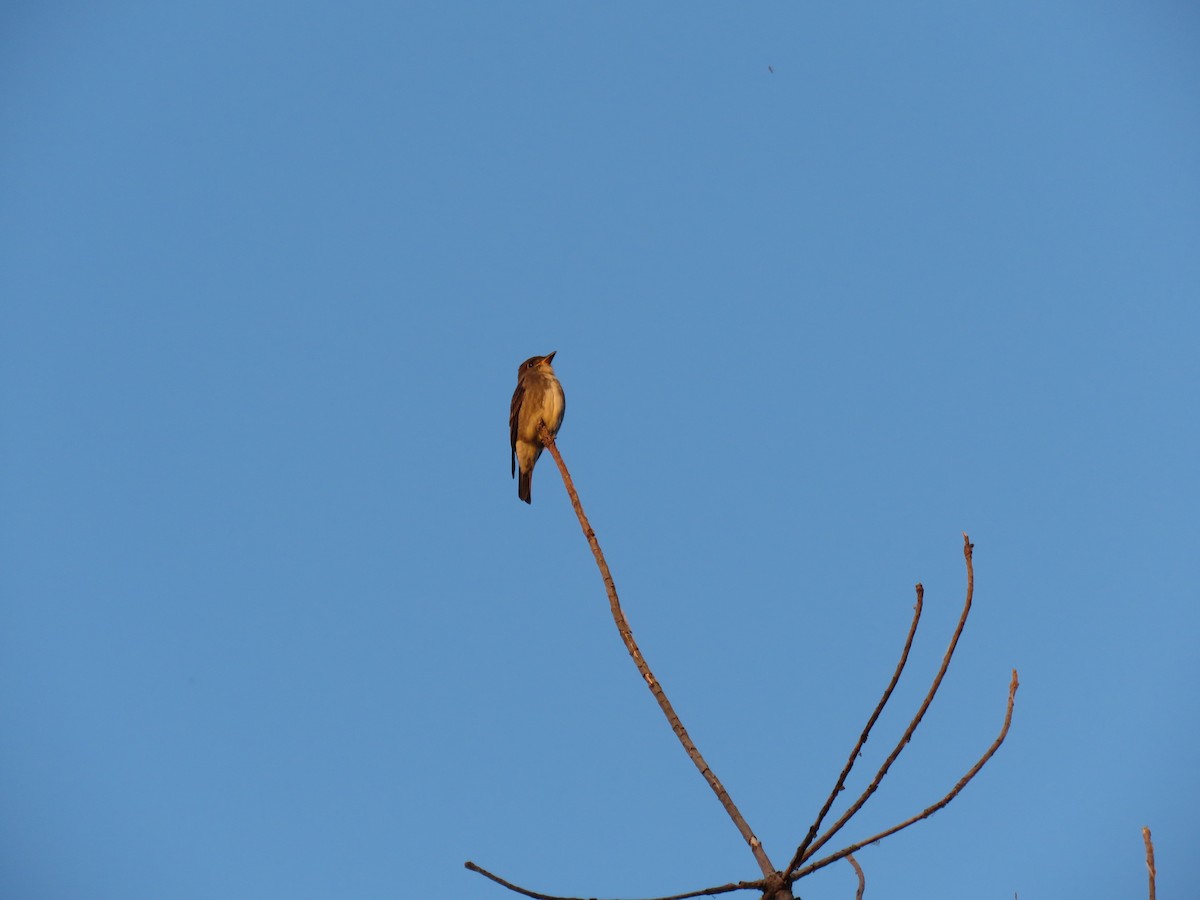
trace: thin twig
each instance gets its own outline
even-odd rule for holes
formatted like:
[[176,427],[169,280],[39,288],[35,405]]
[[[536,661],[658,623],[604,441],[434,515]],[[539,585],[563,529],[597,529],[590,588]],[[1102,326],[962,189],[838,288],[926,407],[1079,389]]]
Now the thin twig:
[[860,865],[852,854],[847,854],[846,858],[853,867],[856,873],[858,881],[858,886],[856,892],[856,900],[862,900],[865,890],[865,875],[863,870]]
[[[670,896],[654,898],[649,900],[687,900],[691,898],[716,895],[741,890],[762,890],[764,885],[763,879],[751,882],[738,882]],[[474,871],[516,893],[538,900],[585,900],[585,898],[575,898],[539,893],[522,888],[469,861],[464,864],[465,868]]]
[[905,667],[923,608],[923,585],[919,583],[915,586],[916,596],[913,618],[906,638],[900,658],[892,677],[879,702],[869,719],[826,801],[808,831],[785,872],[786,879],[804,858],[805,852],[815,837],[825,817],[834,803],[836,798],[844,788],[845,781],[854,765],[862,748],[868,740],[869,734],[889,699]]
[[540,430],[541,439],[554,458],[562,477],[576,515],[596,561],[608,595],[612,616],[623,641],[639,672],[651,691],[684,749],[716,795],[725,810],[749,846],[764,876],[773,875],[774,868],[759,840],[753,832],[722,784],[698,750],[640,651],[621,607],[613,579],[595,534],[585,514],[569,472],[552,436],[543,424]]
[[1013,669],[1010,683],[1006,712],[1002,728],[999,734],[981,758],[953,788],[950,792],[937,803],[899,824],[796,871],[792,877],[793,882],[870,844],[874,843],[926,818],[947,805],[983,767],[995,753],[1003,742],[1011,724],[1016,692],[1019,686],[1017,670]]
[[971,609],[974,583],[972,554],[973,546],[964,531],[964,554],[967,578],[967,585],[964,606],[940,667],[923,702],[909,725],[864,792],[846,812],[820,837],[813,842],[805,853],[803,859],[811,858],[826,843],[856,814],[875,791],[900,753],[909,742],[933,700],[946,673]]
[[1147,827],[1143,827],[1142,831],[1145,848],[1149,882],[1149,900],[1156,900],[1156,870],[1154,854],[1154,849],[1150,829]]

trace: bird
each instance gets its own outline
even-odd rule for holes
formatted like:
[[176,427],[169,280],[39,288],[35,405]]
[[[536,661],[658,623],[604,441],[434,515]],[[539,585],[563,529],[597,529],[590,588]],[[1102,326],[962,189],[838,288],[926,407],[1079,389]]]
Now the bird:
[[512,453],[512,475],[516,478],[519,467],[518,498],[531,505],[531,480],[533,468],[544,447],[538,430],[543,423],[552,436],[557,434],[565,414],[565,395],[551,364],[557,350],[544,356],[533,356],[522,363],[518,370],[518,383],[513,395],[510,410],[510,442]]

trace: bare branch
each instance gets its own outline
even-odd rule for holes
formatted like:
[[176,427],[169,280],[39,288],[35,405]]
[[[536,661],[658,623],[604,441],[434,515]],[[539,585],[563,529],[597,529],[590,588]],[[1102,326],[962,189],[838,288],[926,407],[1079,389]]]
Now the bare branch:
[[713,791],[751,850],[764,876],[773,875],[774,868],[759,840],[753,832],[722,784],[698,750],[641,653],[621,607],[613,579],[595,534],[585,514],[569,473],[553,437],[543,424],[540,430],[541,439],[554,458],[562,477],[573,507],[600,571],[608,595],[612,616],[624,643],[638,670],[655,698],[684,749]]
[[819,838],[808,849],[802,858],[809,859],[842,828],[859,810],[876,790],[895,760],[909,742],[933,700],[946,673],[972,606],[974,580],[972,552],[973,547],[964,531],[964,554],[967,578],[967,585],[964,606],[940,667],[922,704],[890,755],[886,759],[865,791],[845,813]]
[[913,817],[871,837],[850,846],[803,868],[794,873],[793,880],[797,880],[868,845],[887,837],[911,825],[928,817],[948,804],[983,767],[995,753],[1003,742],[1011,724],[1016,692],[1019,686],[1017,670],[1013,669],[1010,683],[1006,712],[1002,728],[998,736],[979,760],[944,798]]
[[1143,827],[1142,831],[1145,848],[1149,882],[1149,900],[1156,900],[1156,870],[1154,854],[1154,849],[1150,829],[1147,827]]
[[474,871],[516,893],[538,900],[581,900],[581,898],[570,898],[536,892],[517,886],[481,867],[471,861],[467,861],[463,865],[469,870]]
[[824,819],[843,788],[846,780],[869,736],[870,732],[888,701],[905,667],[923,608],[923,585],[919,583],[915,586],[916,596],[913,618],[905,641],[901,655],[891,680],[851,752],[844,767],[826,801],[808,831],[785,872],[786,879],[805,857],[805,852],[815,837]]
[[[742,890],[762,890],[764,886],[763,879],[751,882],[738,882],[665,897],[651,898],[649,900],[686,900],[697,897],[710,896]],[[513,884],[470,861],[463,864],[468,869],[477,873],[514,892],[538,900],[585,900],[585,898],[576,898],[545,894],[531,891]]]
[[856,873],[858,881],[858,886],[856,892],[856,900],[862,900],[865,890],[865,875],[863,870],[860,865],[852,854],[848,854],[846,858],[853,867]]

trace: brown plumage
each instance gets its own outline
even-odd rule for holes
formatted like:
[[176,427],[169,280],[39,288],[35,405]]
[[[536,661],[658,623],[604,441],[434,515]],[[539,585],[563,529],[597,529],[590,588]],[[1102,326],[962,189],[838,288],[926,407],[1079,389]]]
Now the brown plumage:
[[518,383],[513,395],[510,411],[510,442],[512,453],[512,473],[515,478],[519,468],[518,497],[527,503],[531,503],[531,480],[533,468],[544,447],[538,433],[540,425],[544,423],[551,434],[555,435],[561,425],[565,411],[565,395],[551,365],[555,351],[545,356],[534,356],[522,363],[518,371]]

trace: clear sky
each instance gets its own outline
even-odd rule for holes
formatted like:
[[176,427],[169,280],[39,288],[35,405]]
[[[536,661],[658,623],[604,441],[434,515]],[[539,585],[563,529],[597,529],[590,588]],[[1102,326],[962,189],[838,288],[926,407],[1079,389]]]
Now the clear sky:
[[[894,667],[920,580],[927,604],[908,670],[846,793],[860,791],[921,700],[963,601],[962,531],[976,543],[976,606],[941,694],[889,778],[843,837],[862,839],[941,798],[998,732],[1011,668],[1022,678],[1009,742],[954,804],[859,856],[870,898],[1145,897],[1141,826],[1155,831],[1161,896],[1183,896],[1199,881],[1200,551],[1200,14],[1187,2],[828,3],[230,3],[202,3],[6,4],[0,23],[0,897],[18,899],[509,897],[461,865],[468,858],[536,891],[598,897],[659,895],[757,876],[750,853],[678,745],[619,642],[597,573],[549,456],[542,458],[527,508],[509,476],[508,406],[519,361],[552,350],[569,401],[559,443],[603,543],[635,635],[698,743],[778,865],[795,849]],[[838,863],[798,885],[807,900],[853,897],[853,871]]]

